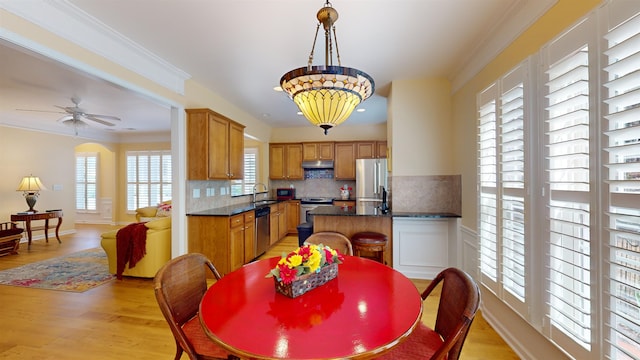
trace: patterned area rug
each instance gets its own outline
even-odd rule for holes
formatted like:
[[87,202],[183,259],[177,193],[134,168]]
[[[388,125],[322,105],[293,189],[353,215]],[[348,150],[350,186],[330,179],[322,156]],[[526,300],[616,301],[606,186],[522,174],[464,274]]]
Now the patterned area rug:
[[108,263],[105,252],[100,248],[94,248],[51,259],[25,265],[16,268],[0,271],[0,285],[6,285],[35,288],[75,292],[83,292],[108,282],[115,278],[108,270]]

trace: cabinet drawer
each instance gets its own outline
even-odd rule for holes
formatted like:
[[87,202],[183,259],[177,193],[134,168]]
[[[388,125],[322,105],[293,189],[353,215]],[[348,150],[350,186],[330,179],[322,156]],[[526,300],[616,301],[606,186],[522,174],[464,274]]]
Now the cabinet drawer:
[[244,214],[238,214],[233,216],[230,219],[230,227],[244,226]]
[[341,207],[351,207],[355,206],[355,201],[349,200],[334,200],[333,203],[334,206]]
[[247,223],[251,223],[254,221],[255,217],[255,212],[253,211],[249,211],[244,213],[244,222]]

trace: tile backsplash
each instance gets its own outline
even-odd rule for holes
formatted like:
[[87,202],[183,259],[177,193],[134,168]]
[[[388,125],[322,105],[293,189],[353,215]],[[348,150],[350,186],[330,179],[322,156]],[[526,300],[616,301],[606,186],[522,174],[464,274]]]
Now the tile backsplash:
[[392,211],[403,212],[432,212],[451,213],[460,215],[462,210],[461,197],[461,175],[439,175],[435,176],[394,176],[392,184],[393,198]]

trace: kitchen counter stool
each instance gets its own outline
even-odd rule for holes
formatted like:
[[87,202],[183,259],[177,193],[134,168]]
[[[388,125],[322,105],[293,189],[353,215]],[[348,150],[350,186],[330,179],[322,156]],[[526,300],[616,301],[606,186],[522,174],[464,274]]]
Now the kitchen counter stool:
[[385,254],[388,244],[388,237],[384,234],[376,232],[357,232],[350,238],[355,255],[360,257],[362,252],[374,253],[374,258],[379,262],[385,264]]

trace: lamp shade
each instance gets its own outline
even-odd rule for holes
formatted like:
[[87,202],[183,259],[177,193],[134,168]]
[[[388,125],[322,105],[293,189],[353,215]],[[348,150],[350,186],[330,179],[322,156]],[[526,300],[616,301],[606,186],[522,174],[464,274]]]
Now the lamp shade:
[[40,179],[36,176],[31,175],[29,176],[25,176],[21,181],[16,191],[20,191],[29,192],[33,193],[38,192],[41,190],[46,190]]
[[[327,0],[324,6],[317,13],[318,23],[316,29],[316,33],[307,66],[292,70],[284,74],[280,80],[280,87],[294,102],[308,121],[314,125],[321,127],[326,135],[330,129],[346,120],[357,106],[372,95],[375,88],[375,84],[371,76],[360,70],[341,66],[335,27],[335,23],[338,18],[338,13]],[[319,29],[322,24],[325,34],[325,66],[312,66],[313,55]],[[338,66],[333,66],[333,52],[334,46],[336,51]]]
[[356,69],[338,66],[314,66],[310,68],[304,67],[293,70],[281,77],[281,87],[296,104],[308,121],[315,125],[327,130],[345,121],[359,104],[373,93],[374,83],[371,77],[365,73]]

